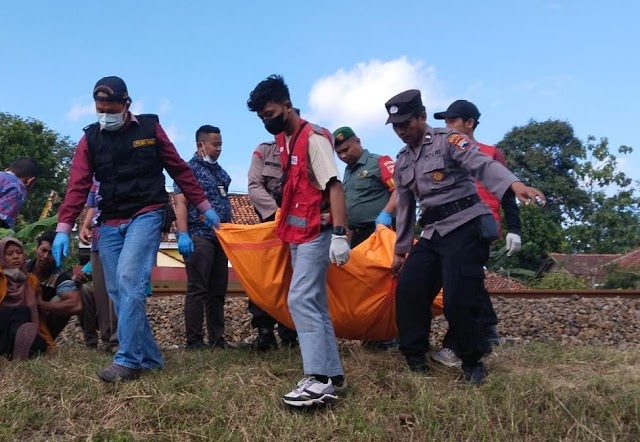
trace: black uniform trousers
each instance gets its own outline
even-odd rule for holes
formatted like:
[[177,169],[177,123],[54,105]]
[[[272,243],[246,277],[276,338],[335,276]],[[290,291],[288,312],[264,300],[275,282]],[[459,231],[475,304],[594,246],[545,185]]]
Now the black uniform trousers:
[[228,260],[221,246],[217,240],[203,237],[199,235],[193,235],[194,252],[186,264],[188,278],[187,291],[184,305],[187,346],[197,345],[203,342],[203,324],[205,315],[209,343],[213,344],[224,337],[224,306],[228,283]]
[[399,278],[396,295],[397,321],[399,333],[399,348],[411,366],[424,364],[426,352],[429,348],[429,338],[432,316],[430,307],[441,287],[444,291],[444,313],[449,322],[451,336],[458,344],[458,354],[464,366],[472,367],[478,365],[481,357],[488,351],[489,347],[484,330],[484,323],[482,316],[488,294],[484,288],[484,265],[488,260],[490,243],[481,237],[479,219],[475,218],[442,237],[436,231],[430,240],[422,238],[412,247]]

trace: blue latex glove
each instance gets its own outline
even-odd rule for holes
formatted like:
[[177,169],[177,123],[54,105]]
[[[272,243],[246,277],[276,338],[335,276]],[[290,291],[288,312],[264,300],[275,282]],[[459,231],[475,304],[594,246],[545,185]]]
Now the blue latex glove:
[[70,234],[62,232],[57,232],[52,245],[52,255],[55,260],[57,268],[61,266],[62,259],[68,255],[70,242]]
[[194,251],[194,246],[192,240],[187,232],[178,232],[178,249],[180,253],[187,261],[191,256]]
[[211,208],[204,212],[203,215],[205,217],[204,222],[209,228],[213,228],[215,227],[216,229],[220,227],[220,219],[215,210]]
[[377,217],[375,221],[375,225],[380,224],[387,226],[385,227],[391,227],[392,225],[392,216],[387,212],[383,210],[380,213]]

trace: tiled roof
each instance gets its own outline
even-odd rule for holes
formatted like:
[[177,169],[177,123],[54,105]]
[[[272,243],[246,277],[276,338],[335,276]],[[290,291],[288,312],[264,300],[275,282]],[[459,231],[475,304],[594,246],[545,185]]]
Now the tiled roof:
[[621,258],[622,254],[564,254],[552,253],[548,256],[557,263],[558,267],[570,274],[579,277],[585,277],[604,276],[606,272],[604,266],[617,258]]
[[[232,222],[236,224],[258,224],[260,221],[247,194],[235,193],[229,193],[229,198],[232,209]],[[165,234],[163,238],[163,242],[176,243],[175,234],[177,230],[175,220],[171,227],[170,234]],[[84,208],[77,220],[79,226],[86,214],[86,208]],[[173,196],[173,192],[168,192],[170,202],[175,210],[175,204]]]
[[485,274],[485,286],[487,290],[511,290],[526,289],[526,286],[520,282],[503,276],[499,274],[487,271]]
[[[233,193],[229,193],[229,198],[232,210],[232,223],[237,224],[258,224],[260,221],[247,194]],[[173,222],[170,232],[175,235],[165,235],[162,242],[176,242],[175,236],[177,229],[175,221]],[[170,202],[175,210],[175,204],[173,196],[173,192],[169,192],[169,196]]]
[[260,223],[260,220],[254,209],[253,205],[247,194],[229,194],[229,197],[232,209],[232,222],[236,224],[256,224]]
[[621,256],[614,260],[608,264],[617,265],[621,268],[625,269],[629,269],[640,270],[640,248],[639,248]]

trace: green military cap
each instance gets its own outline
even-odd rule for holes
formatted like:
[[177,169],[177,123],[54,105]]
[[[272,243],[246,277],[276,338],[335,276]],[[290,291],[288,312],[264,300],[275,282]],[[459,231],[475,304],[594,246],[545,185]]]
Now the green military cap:
[[333,132],[333,134],[335,141],[335,146],[338,146],[347,140],[355,136],[354,132],[349,126],[345,126],[337,129]]

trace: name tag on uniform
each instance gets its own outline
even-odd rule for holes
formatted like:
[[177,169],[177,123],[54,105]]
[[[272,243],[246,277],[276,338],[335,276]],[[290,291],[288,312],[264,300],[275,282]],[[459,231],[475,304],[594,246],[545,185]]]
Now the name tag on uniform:
[[226,197],[227,195],[225,188],[223,185],[219,185],[218,188],[219,192],[222,197]]
[[298,163],[298,157],[296,156],[292,156],[291,159],[291,164],[293,165],[297,165]]
[[133,142],[133,146],[134,148],[141,147],[152,146],[156,144],[156,139],[154,138],[150,138],[152,139],[146,139],[134,140]]

